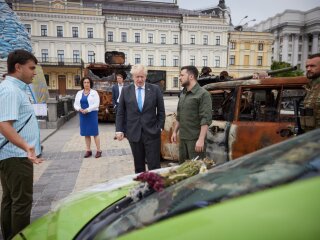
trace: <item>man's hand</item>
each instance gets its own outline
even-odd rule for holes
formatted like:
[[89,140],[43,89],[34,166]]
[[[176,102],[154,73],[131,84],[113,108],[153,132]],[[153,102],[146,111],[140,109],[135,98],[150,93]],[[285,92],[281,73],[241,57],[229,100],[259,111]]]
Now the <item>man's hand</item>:
[[203,152],[204,150],[204,140],[202,139],[198,139],[195,146],[195,151],[198,152]]
[[118,141],[122,141],[124,137],[124,133],[116,133],[116,137]]
[[35,164],[38,164],[43,162],[43,159],[41,158],[39,158],[36,156],[35,149],[34,147],[28,147],[27,150],[27,156],[30,161]]
[[177,141],[177,133],[175,132],[173,132],[171,138],[171,143],[176,143]]

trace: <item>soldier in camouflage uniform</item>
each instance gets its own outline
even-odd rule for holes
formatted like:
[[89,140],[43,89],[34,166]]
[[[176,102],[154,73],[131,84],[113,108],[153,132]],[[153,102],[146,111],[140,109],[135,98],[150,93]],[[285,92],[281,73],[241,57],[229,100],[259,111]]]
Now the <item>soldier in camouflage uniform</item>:
[[316,53],[318,54],[311,55],[306,62],[306,75],[310,82],[306,87],[307,93],[303,103],[304,103],[304,108],[302,108],[300,112],[301,116],[301,125],[304,131],[308,131],[312,130],[316,128],[320,128],[320,53]]

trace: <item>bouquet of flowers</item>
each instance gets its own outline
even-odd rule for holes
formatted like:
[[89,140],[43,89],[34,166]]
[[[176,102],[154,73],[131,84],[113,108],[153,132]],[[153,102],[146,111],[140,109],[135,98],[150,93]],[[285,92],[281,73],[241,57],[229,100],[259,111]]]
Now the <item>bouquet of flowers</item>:
[[155,172],[144,172],[138,175],[134,180],[142,183],[130,191],[129,196],[135,201],[140,199],[151,189],[155,191],[160,192],[165,188],[185,179],[191,177],[200,173],[205,173],[209,169],[215,166],[214,160],[205,159],[201,160],[187,160],[177,168],[170,170],[169,172],[160,174]]

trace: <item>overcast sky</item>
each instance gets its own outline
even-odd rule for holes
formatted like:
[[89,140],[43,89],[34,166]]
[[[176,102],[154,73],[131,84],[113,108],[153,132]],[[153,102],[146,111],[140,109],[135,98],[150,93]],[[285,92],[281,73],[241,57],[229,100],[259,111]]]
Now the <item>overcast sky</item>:
[[[287,9],[291,9],[304,11],[309,10],[315,7],[320,6],[320,0],[225,0],[226,5],[230,8],[231,12],[231,16],[233,25],[238,25],[241,20],[244,16],[248,15],[248,18],[244,19],[241,23],[243,24],[249,20],[256,19],[256,22],[250,22],[249,26],[257,23],[275,15],[282,12]],[[178,4],[180,8],[194,10],[216,5],[219,3],[219,0],[178,0]]]

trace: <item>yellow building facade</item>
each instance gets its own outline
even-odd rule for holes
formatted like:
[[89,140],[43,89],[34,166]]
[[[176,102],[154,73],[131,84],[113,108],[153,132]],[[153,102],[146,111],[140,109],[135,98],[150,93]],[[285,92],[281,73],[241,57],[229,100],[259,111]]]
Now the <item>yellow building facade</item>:
[[266,33],[251,31],[233,31],[229,33],[228,60],[228,71],[231,76],[235,78],[251,75],[255,72],[271,70],[270,69],[272,62],[272,47],[274,39],[272,33]]

